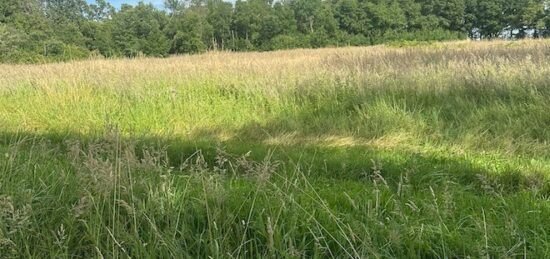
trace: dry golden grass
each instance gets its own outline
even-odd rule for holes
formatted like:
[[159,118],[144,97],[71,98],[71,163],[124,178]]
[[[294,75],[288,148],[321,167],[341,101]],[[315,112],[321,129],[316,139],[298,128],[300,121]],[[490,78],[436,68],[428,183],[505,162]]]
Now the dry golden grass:
[[245,77],[250,84],[262,79],[277,83],[277,80],[310,78],[320,76],[337,76],[342,73],[346,75],[352,74],[360,78],[377,77],[399,73],[414,72],[419,73],[452,70],[458,74],[481,70],[485,67],[500,67],[508,65],[515,68],[501,73],[512,72],[521,73],[524,66],[537,65],[539,69],[547,70],[546,57],[550,43],[546,40],[530,40],[518,42],[499,41],[485,42],[466,41],[460,42],[436,43],[428,45],[405,48],[395,48],[382,46],[366,47],[331,48],[313,50],[303,49],[257,53],[211,52],[203,55],[177,56],[163,59],[155,58],[117,59],[113,60],[103,59],[52,64],[30,65],[0,65],[0,79],[3,87],[32,82],[46,87],[60,81],[74,85],[83,84],[94,86],[131,86],[133,82],[144,80],[215,80],[232,79]]

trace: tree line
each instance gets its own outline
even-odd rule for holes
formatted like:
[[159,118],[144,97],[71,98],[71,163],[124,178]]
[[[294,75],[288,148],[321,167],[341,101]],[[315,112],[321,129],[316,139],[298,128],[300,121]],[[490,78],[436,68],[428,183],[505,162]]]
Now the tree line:
[[123,5],[117,10],[105,0],[96,0],[91,4],[83,0],[1,0],[0,5],[0,62],[33,62],[56,61],[84,58],[95,55],[108,57],[163,56],[186,53],[200,53],[208,50],[259,51],[295,48],[315,48],[329,46],[370,45],[388,42],[447,40],[467,38],[486,39],[501,37],[513,38],[542,37],[550,35],[550,13],[548,0],[278,0],[237,0],[234,4],[220,0],[165,0],[165,9],[159,9],[150,4]]

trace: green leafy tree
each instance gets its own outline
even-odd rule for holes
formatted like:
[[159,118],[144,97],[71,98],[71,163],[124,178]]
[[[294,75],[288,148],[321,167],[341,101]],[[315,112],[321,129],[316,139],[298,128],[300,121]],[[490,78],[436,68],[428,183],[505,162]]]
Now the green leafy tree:
[[135,56],[141,54],[155,56],[164,56],[168,54],[169,47],[169,43],[163,32],[164,27],[167,22],[167,18],[164,12],[157,10],[150,4],[145,4],[141,3],[136,6],[123,5],[120,11],[114,15],[112,20],[109,21],[113,40],[113,47],[115,52],[127,56]]
[[486,38],[507,37],[516,38],[550,36],[550,0],[237,0],[234,5],[226,0],[165,0],[165,9],[161,10],[142,2],[135,6],[123,5],[118,11],[105,0],[96,0],[92,3],[86,0],[1,0],[0,5],[0,62],[38,62],[67,60],[86,57],[93,53],[109,56],[134,56],[138,55],[165,56],[169,54],[196,53],[214,49],[249,50],[272,50],[286,48],[376,44],[391,41],[439,40],[460,39],[467,33],[471,38]]
[[238,37],[244,40],[242,47],[251,48],[259,47],[273,36],[273,32],[278,30],[278,28],[268,28],[271,26],[277,26],[277,17],[272,15],[272,2],[269,0],[252,0],[244,1],[238,0],[236,1],[232,27],[236,37]]
[[227,43],[230,42],[232,34],[231,27],[233,12],[233,8],[231,4],[227,2],[220,0],[211,0],[207,2],[208,15],[207,13],[207,21],[211,28],[212,47],[215,49],[225,49]]
[[465,21],[466,2],[463,0],[422,0],[418,3],[420,3],[422,7],[422,14],[425,16],[430,16],[437,17],[438,26],[444,29],[455,31],[465,31],[466,29],[464,25]]
[[502,31],[506,28],[506,18],[504,17],[504,8],[506,4],[506,0],[470,0],[466,8],[467,12],[466,16],[468,19],[467,23],[470,30],[470,37],[489,38],[494,38],[499,36]]
[[188,10],[182,14],[172,17],[166,30],[168,36],[170,40],[170,53],[174,54],[187,53],[197,53],[207,51],[207,45],[204,38],[208,38],[212,34],[211,29],[207,22],[206,17],[195,10]]
[[406,29],[407,22],[405,14],[401,8],[398,2],[394,0],[382,0],[375,4],[370,2],[366,2],[364,6],[366,11],[367,17],[366,21],[367,23],[367,29],[366,33],[371,37],[375,37],[379,39],[385,34],[390,31],[400,31]]
[[116,12],[114,7],[105,0],[95,0],[95,3],[91,4],[86,8],[87,10],[87,18],[92,21],[104,21],[110,19],[115,12]]
[[541,0],[525,0],[521,6],[518,13],[516,13],[517,18],[516,21],[519,20],[519,21],[515,26],[519,31],[517,36],[520,38],[526,37],[527,31],[532,30],[534,37],[538,37],[545,28],[546,25],[544,20],[545,18],[545,1]]

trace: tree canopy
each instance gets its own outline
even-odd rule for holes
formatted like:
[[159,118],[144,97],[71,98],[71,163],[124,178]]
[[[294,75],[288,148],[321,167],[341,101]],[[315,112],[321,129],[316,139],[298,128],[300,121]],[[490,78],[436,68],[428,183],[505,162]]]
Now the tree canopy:
[[82,0],[2,0],[0,4],[0,62],[33,62],[60,61],[98,55],[109,57],[146,55],[151,56],[165,56],[173,54],[196,53],[211,50],[258,51],[282,49],[375,44],[393,41],[415,40],[419,41],[459,39],[468,37],[482,39],[501,37],[509,38],[544,37],[550,35],[550,1],[546,0],[246,0],[237,0],[234,4],[220,0],[165,0],[165,9],[157,9],[152,4],[123,5],[117,10],[105,0],[95,0],[94,4]]

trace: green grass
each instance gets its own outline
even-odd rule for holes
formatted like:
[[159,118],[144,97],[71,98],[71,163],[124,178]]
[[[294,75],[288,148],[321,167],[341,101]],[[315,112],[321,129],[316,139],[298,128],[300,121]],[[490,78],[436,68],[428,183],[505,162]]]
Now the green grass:
[[550,254],[550,204],[550,46],[547,41],[523,41],[512,46],[502,42],[432,44],[405,48],[383,47],[283,51],[268,53],[220,53],[164,59],[102,60],[34,66],[0,66],[0,258],[75,258],[79,257],[122,258],[339,257],[520,257],[543,258]]

